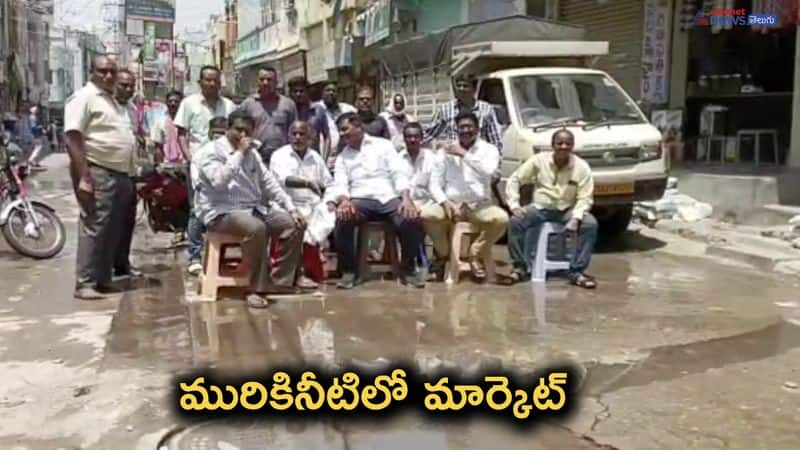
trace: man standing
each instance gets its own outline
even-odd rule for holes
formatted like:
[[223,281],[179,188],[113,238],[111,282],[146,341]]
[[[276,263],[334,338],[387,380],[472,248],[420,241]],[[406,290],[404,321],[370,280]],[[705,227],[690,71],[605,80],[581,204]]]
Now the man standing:
[[264,67],[258,71],[259,87],[259,92],[249,97],[238,107],[254,118],[256,125],[254,137],[261,143],[259,151],[265,164],[269,166],[270,157],[274,151],[288,143],[289,126],[297,119],[297,109],[293,101],[277,92],[278,80],[276,69],[270,67]]
[[364,130],[368,135],[385,139],[391,140],[391,136],[388,123],[385,119],[373,111],[374,97],[374,90],[368,86],[363,86],[358,91],[356,105],[361,122],[364,124]]
[[[220,70],[213,66],[203,66],[200,71],[200,83],[201,92],[187,97],[181,102],[174,120],[174,124],[178,129],[180,145],[183,149],[182,153],[191,161],[194,153],[209,141],[209,122],[216,117],[227,118],[235,109],[235,104],[230,100],[220,95]],[[189,264],[188,271],[193,275],[197,275],[202,271],[201,256],[203,245],[203,227],[197,221],[197,217],[190,211],[189,223],[187,232]],[[193,191],[191,177],[187,174],[190,208],[193,208]],[[188,152],[184,144],[188,137]]]
[[[597,221],[589,211],[593,204],[594,183],[590,167],[585,161],[573,153],[574,136],[568,129],[562,129],[553,133],[552,146],[554,151],[535,154],[516,170],[509,178],[506,190],[506,197],[513,214],[509,227],[509,252],[514,268],[512,278],[517,282],[531,280],[531,262],[537,251],[547,251],[547,249],[537,249],[539,233],[542,224],[546,222],[557,222],[565,225],[565,232],[578,235],[578,245],[570,263],[569,276],[571,284],[591,289],[596,287],[596,280],[585,272],[589,266],[598,231]],[[519,189],[524,184],[534,184],[533,203],[525,208],[521,208]]]
[[180,164],[189,160],[184,154],[178,138],[178,130],[174,123],[177,112],[183,98],[183,94],[178,91],[171,91],[166,96],[166,100],[167,114],[162,119],[155,123],[151,129],[151,139],[154,144],[155,149],[154,160],[156,164],[164,162]]
[[424,237],[423,227],[419,219],[419,212],[411,198],[410,175],[390,141],[366,135],[359,114],[348,113],[339,117],[337,126],[346,148],[336,157],[334,183],[326,195],[326,203],[336,208],[337,221],[335,234],[338,256],[343,274],[337,286],[341,289],[351,289],[355,285],[356,273],[356,248],[355,235],[356,227],[368,221],[387,221],[397,228],[402,248],[402,269],[401,282],[421,289],[426,283],[416,271],[415,262],[416,256]]
[[446,146],[445,152],[435,166],[431,178],[431,192],[436,203],[422,211],[427,230],[433,241],[437,259],[434,265],[440,271],[450,252],[459,252],[461,249],[450,249],[448,236],[455,223],[459,221],[468,221],[479,229],[480,233],[470,248],[470,266],[474,278],[479,281],[484,281],[487,276],[483,258],[491,258],[491,248],[504,233],[508,223],[508,216],[502,208],[493,204],[491,187],[492,175],[499,168],[500,157],[496,147],[478,137],[478,118],[470,112],[463,112],[456,119],[459,139],[457,143]]
[[[356,111],[355,107],[349,104],[343,102],[339,102],[337,98],[337,84],[334,82],[329,82],[324,86],[321,106],[322,106],[326,114],[330,136],[330,150],[335,152],[338,147],[340,138],[336,123],[339,117],[343,114]],[[330,164],[335,156],[330,154],[323,155]]]
[[[114,273],[118,276],[125,276],[138,277],[142,274],[130,264],[130,252],[136,220],[137,198],[134,191],[129,203],[125,208],[125,214],[119,243],[114,261]],[[130,102],[135,92],[136,84],[136,79],[132,72],[126,69],[119,69],[115,86],[115,98],[119,104],[127,110],[133,127],[134,137],[137,138],[137,134],[135,108]],[[135,154],[136,147],[133,148],[133,157],[135,161]],[[135,186],[131,178],[131,184]],[[135,162],[134,163],[134,173],[135,171]]]
[[[209,143],[199,150],[192,162],[194,178],[197,186],[195,202],[196,213],[207,229],[243,237],[243,255],[251,266],[251,276],[247,303],[251,308],[264,308],[268,306],[267,294],[294,294],[300,292],[294,286],[296,273],[299,262],[303,232],[305,223],[291,199],[281,187],[264,164],[252,139],[255,122],[245,111],[240,110],[230,114],[228,130],[225,136]],[[276,265],[271,274],[268,246],[268,237],[279,239],[279,253]],[[288,212],[268,207],[263,200],[277,203]]]
[[456,99],[446,103],[437,111],[430,125],[425,131],[424,144],[428,144],[434,139],[442,139],[452,141],[458,140],[458,127],[456,118],[464,112],[470,112],[478,118],[478,128],[481,139],[496,147],[498,151],[502,151],[502,142],[501,129],[493,107],[487,102],[476,99],[477,79],[471,76],[459,75],[454,78],[453,85]]
[[333,178],[321,156],[314,150],[310,148],[311,134],[311,126],[306,122],[298,120],[290,128],[290,138],[291,144],[278,149],[273,155],[270,168],[281,185],[285,187],[301,215],[309,224],[309,228],[321,228],[327,230],[320,240],[316,239],[307,232],[304,240],[303,255],[303,267],[305,275],[318,283],[323,281],[325,275],[320,254],[320,245],[327,239],[328,235],[333,229],[333,224],[313,223],[314,211],[322,202],[322,196],[327,187],[333,183]]
[[308,92],[308,87],[309,83],[305,77],[299,76],[289,80],[288,84],[289,92],[297,108],[298,120],[308,123],[310,127],[310,147],[316,150],[324,157],[330,153],[330,137],[328,123],[323,106],[311,104]]
[[71,163],[70,172],[80,211],[75,298],[87,300],[101,299],[110,291],[111,273],[131,199],[134,195],[134,187],[130,178],[133,173],[133,151],[136,144],[132,124],[125,108],[116,101],[113,95],[117,74],[117,63],[104,56],[98,56],[91,61],[91,81],[69,98],[64,111],[66,140]]

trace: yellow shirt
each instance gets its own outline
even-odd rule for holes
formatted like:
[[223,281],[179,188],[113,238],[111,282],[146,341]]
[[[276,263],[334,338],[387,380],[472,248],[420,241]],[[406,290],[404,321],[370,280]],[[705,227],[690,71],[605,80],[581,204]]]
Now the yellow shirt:
[[559,171],[553,160],[553,151],[535,154],[524,163],[509,177],[506,188],[506,199],[509,207],[513,210],[521,207],[519,190],[521,185],[534,184],[533,205],[538,209],[557,209],[563,211],[573,207],[573,217],[582,219],[584,215],[593,205],[594,182],[590,167],[586,161],[573,154],[569,164]]
[[100,89],[93,82],[88,82],[85,86],[76,92],[67,101],[64,112],[64,132],[77,131],[83,136],[87,160],[91,163],[115,171],[130,174],[135,174],[134,155],[136,141],[134,133],[134,128],[126,108],[118,103],[111,94]]

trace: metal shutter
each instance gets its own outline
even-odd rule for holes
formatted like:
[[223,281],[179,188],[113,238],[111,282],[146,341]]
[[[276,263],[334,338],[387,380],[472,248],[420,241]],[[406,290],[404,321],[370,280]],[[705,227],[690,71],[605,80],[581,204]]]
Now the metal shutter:
[[600,58],[596,68],[608,72],[633,98],[638,99],[640,95],[642,48],[644,20],[644,2],[640,0],[609,0],[601,3],[597,0],[561,0],[559,7],[560,21],[583,26],[587,29],[586,40],[603,40],[609,42],[609,56]]

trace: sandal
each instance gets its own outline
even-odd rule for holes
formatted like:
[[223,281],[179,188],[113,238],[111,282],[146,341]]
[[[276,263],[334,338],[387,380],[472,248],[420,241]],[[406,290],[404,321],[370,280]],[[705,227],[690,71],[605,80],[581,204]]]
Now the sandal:
[[531,276],[522,271],[518,269],[516,269],[510,273],[509,278],[511,280],[512,284],[516,284],[521,283],[526,281],[530,281]]
[[264,309],[270,306],[270,300],[266,297],[256,294],[247,295],[246,300],[249,307],[257,309]]
[[479,258],[473,258],[470,262],[470,269],[473,275],[476,279],[481,280],[485,279],[487,276],[486,270],[483,265]]
[[595,289],[597,285],[596,280],[592,276],[584,274],[578,273],[580,274],[572,274],[570,277],[570,281],[573,285],[587,289]]

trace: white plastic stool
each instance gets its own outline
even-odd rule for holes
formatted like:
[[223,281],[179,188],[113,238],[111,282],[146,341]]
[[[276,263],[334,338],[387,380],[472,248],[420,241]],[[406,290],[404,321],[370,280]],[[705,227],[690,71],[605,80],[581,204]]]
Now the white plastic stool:
[[550,271],[568,270],[570,266],[570,261],[550,261],[548,258],[549,236],[553,234],[558,234],[564,232],[564,225],[554,222],[545,222],[541,227],[538,239],[536,254],[533,264],[531,280],[534,283],[545,283],[547,273]]

